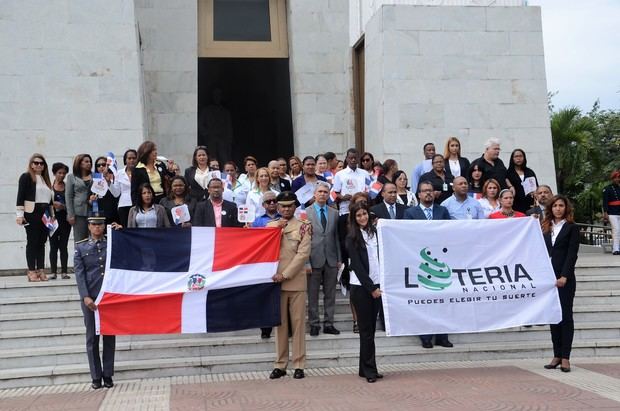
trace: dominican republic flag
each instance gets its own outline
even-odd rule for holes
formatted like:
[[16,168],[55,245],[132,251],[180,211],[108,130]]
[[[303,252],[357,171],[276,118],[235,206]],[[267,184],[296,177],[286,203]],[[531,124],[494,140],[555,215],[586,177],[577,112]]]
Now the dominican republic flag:
[[117,162],[115,156],[113,152],[108,152],[106,156],[107,156],[106,161],[108,168],[112,172],[114,176],[117,176],[118,171],[118,167]]
[[374,180],[370,186],[369,191],[369,195],[371,199],[375,199],[379,194],[382,190],[383,184],[378,181],[378,180]]
[[164,334],[220,332],[280,325],[280,285],[271,281],[278,265],[281,231],[276,228],[255,229],[193,227],[189,229],[176,228],[108,230],[106,270],[101,290],[96,300],[96,333],[104,335]]
[[45,211],[42,217],[42,221],[44,225],[47,229],[50,237],[52,237],[55,232],[59,226],[57,220],[50,215],[49,210],[45,210]]

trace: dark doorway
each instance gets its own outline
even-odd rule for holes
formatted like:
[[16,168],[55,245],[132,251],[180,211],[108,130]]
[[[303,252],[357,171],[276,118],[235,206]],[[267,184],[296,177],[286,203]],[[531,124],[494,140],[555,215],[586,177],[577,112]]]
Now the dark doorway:
[[287,158],[294,153],[289,70],[288,59],[262,58],[257,59],[245,58],[198,58],[198,144],[207,145],[210,157],[218,157],[221,166],[227,160],[233,159],[243,173],[242,160],[246,155],[254,155],[258,160],[259,166],[266,165],[269,160],[279,157]]

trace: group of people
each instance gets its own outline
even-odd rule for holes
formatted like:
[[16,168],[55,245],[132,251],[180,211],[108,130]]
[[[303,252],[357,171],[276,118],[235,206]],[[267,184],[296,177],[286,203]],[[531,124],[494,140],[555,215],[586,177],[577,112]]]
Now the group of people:
[[[374,339],[378,318],[382,321],[376,222],[379,218],[432,220],[533,217],[539,218],[556,275],[563,312],[563,322],[551,326],[555,357],[549,365],[570,371],[569,358],[573,332],[572,306],[575,290],[574,268],[579,244],[579,232],[573,220],[570,202],[564,196],[553,196],[550,187],[538,184],[535,173],[527,167],[525,151],[519,149],[512,151],[508,169],[499,157],[499,140],[491,139],[486,142],[483,155],[472,162],[462,156],[458,138],[452,137],[446,142],[444,155],[436,154],[432,142],[423,146],[424,160],[413,170],[411,187],[406,174],[392,158],[378,163],[371,153],[348,149],[343,162],[330,152],[315,156],[278,158],[259,168],[257,159],[249,155],[243,160],[244,173],[240,173],[232,160],[221,166],[217,159],[209,158],[207,147],[197,146],[190,165],[181,176],[179,165],[158,156],[157,145],[147,140],[136,149],[127,150],[123,156],[124,167],[116,170],[105,156],[97,157],[93,172],[91,155],[76,155],[70,175],[68,166],[57,162],[51,167],[55,179],[52,185],[45,157],[36,153],[30,159],[27,171],[20,177],[17,200],[17,223],[26,227],[27,239],[28,281],[46,281],[43,268],[48,230],[41,217],[48,212],[59,223],[51,239],[52,276],[56,274],[56,253],[60,250],[62,278],[67,276],[67,243],[72,226],[76,245],[75,267],[85,319],[94,312],[105,260],[105,239],[101,226],[109,223],[115,228],[131,228],[207,226],[214,227],[277,227],[282,229],[280,265],[273,280],[281,284],[281,324],[276,329],[277,360],[270,378],[275,379],[285,375],[289,359],[289,335],[293,340],[294,378],[304,378],[305,361],[306,301],[310,336],[316,336],[322,331],[327,334],[340,334],[333,321],[339,268],[343,270],[340,283],[349,290],[354,331],[360,335],[360,358],[359,375],[372,383],[383,377],[376,367]],[[112,385],[113,366],[106,365],[106,347],[113,352],[113,339],[104,337],[104,365],[102,370],[93,320],[88,322],[87,347],[94,389]],[[106,193],[92,193],[93,179],[106,180]],[[435,344],[452,348],[447,335],[435,335]],[[240,220],[237,210],[242,207],[256,216],[251,220]],[[423,348],[433,348],[433,335],[421,336]],[[322,322],[318,311],[321,284],[323,288],[324,310]],[[266,327],[260,331],[263,338],[270,338],[272,330]]]

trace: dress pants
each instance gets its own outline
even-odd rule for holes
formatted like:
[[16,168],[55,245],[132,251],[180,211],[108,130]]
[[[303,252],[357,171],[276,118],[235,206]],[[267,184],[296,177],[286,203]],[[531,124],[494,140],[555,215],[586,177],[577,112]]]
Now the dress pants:
[[59,225],[56,231],[52,237],[50,237],[50,252],[49,256],[50,260],[51,273],[55,275],[58,271],[57,267],[58,255],[60,252],[61,273],[67,273],[68,259],[68,242],[72,226],[66,221],[66,211],[63,214],[57,213],[56,217]]
[[27,239],[26,248],[26,257],[28,270],[32,271],[41,269],[44,269],[45,257],[45,246],[48,236],[48,230],[42,222],[42,217],[49,204],[40,203],[36,203],[33,212],[24,214],[24,218],[28,224],[25,227]]
[[115,336],[103,335],[103,363],[102,365],[99,349],[99,342],[100,336],[95,334],[95,320],[94,313],[82,302],[81,306],[84,317],[84,322],[86,329],[86,347],[89,364],[90,374],[92,380],[100,380],[103,376],[108,377],[112,377],[114,373],[115,339]]
[[574,332],[573,309],[573,304],[576,287],[574,280],[564,286],[558,289],[562,313],[562,320],[560,323],[550,325],[550,329],[552,338],[554,357],[559,358],[570,359],[570,355],[572,347]]
[[281,325],[276,328],[276,360],[273,368],[286,369],[289,361],[289,319],[292,330],[292,360],[294,369],[304,369],[306,356],[305,337],[305,319],[306,291],[281,291],[280,305],[281,313]]
[[351,300],[357,314],[357,323],[359,328],[360,344],[359,371],[359,376],[367,378],[374,378],[378,374],[375,356],[375,335],[377,318],[381,304],[381,298],[375,299],[365,288],[355,285],[351,285]]
[[324,326],[333,326],[334,320],[336,294],[337,276],[338,267],[332,267],[326,264],[322,267],[317,268],[313,267],[311,274],[307,276],[308,286],[308,319],[310,326],[320,326],[319,303],[319,291],[321,283],[323,284],[324,304]]

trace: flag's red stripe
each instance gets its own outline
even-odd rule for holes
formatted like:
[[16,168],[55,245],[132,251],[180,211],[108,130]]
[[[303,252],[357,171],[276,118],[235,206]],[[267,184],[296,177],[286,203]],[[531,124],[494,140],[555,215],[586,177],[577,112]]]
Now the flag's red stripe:
[[239,228],[216,228],[214,252],[213,271],[219,271],[240,265],[267,262],[277,262],[279,258],[281,230],[276,228],[249,229]]
[[145,295],[134,295],[111,293],[106,292],[103,297],[98,307],[100,318],[100,334],[105,335],[165,334],[181,333],[182,325],[182,309],[183,293],[176,293]]

